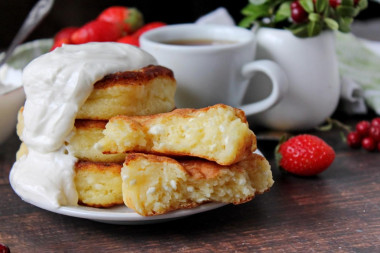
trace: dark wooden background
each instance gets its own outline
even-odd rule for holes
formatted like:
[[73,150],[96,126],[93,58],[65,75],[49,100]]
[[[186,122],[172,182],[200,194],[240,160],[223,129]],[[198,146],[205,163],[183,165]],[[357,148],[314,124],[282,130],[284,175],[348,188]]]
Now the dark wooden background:
[[[277,141],[259,139],[258,146],[272,165],[275,184],[270,191],[248,203],[237,206],[230,205],[208,212],[161,224],[130,226],[109,225],[88,220],[63,216],[39,209],[22,201],[11,189],[8,178],[19,144],[16,134],[0,146],[0,242],[8,245],[13,253],[26,252],[230,252],[380,252],[380,153],[349,149],[341,140],[338,129],[328,132],[310,132],[320,136],[334,148],[337,154],[335,161],[327,171],[316,177],[303,178],[281,173],[275,166],[273,152]],[[32,35],[27,40],[50,37],[58,30],[66,26],[80,25],[95,17],[105,7],[118,4],[137,7],[143,12],[147,22],[159,20],[169,23],[193,22],[198,17],[213,10],[219,6],[225,6],[238,22],[241,9],[247,1],[222,0],[218,1],[129,1],[58,0],[50,14]],[[0,48],[7,47],[35,0],[0,0]],[[352,126],[360,120],[373,118],[375,114],[371,113],[355,117],[339,113],[333,115]],[[370,8],[361,15],[359,19],[368,19],[380,16],[378,4],[370,3]],[[263,129],[255,129],[254,122],[249,122],[257,134],[263,133]]]
[[[340,129],[327,132],[308,132],[320,136],[336,150],[336,159],[328,170],[318,176],[307,178],[298,177],[280,172],[275,166],[273,153],[277,140],[259,140],[258,147],[271,163],[275,182],[271,190],[248,203],[237,206],[229,205],[211,211],[164,223],[145,225],[113,225],[60,215],[43,210],[23,202],[13,191],[9,185],[8,176],[20,141],[15,134],[5,143],[0,146],[0,242],[8,245],[13,253],[18,252],[186,252],[190,253],[199,252],[366,252],[371,253],[380,252],[380,153],[348,148],[339,135]],[[341,114],[343,121],[352,125],[363,119],[371,119],[373,114],[353,118]],[[263,129],[253,129],[260,135]]]
[[[248,0],[210,0],[182,1],[164,0],[160,1],[124,0],[104,0],[100,1],[88,0],[56,0],[51,12],[36,30],[30,36],[27,40],[51,37],[60,29],[67,26],[80,26],[97,16],[104,8],[114,5],[121,5],[133,7],[137,7],[144,15],[146,22],[157,21],[162,21],[169,24],[174,23],[180,23],[193,22],[200,16],[210,12],[221,6],[225,7],[238,23],[242,18],[240,11],[248,2]],[[0,49],[5,48],[9,45],[15,34],[20,27],[28,12],[38,0],[0,0]],[[380,5],[373,1],[369,0],[369,7],[356,18],[362,20],[376,18],[380,18]]]

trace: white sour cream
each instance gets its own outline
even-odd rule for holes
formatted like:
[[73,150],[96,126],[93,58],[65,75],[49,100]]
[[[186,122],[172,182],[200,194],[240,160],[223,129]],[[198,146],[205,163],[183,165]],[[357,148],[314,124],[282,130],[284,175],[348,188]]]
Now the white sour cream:
[[26,100],[23,113],[25,125],[21,139],[27,145],[29,150],[28,155],[24,156],[13,165],[10,176],[11,186],[25,201],[47,204],[57,207],[64,205],[77,205],[78,197],[73,180],[74,176],[74,165],[77,159],[64,148],[64,141],[68,140],[73,129],[75,118],[78,110],[84,103],[92,91],[95,82],[108,74],[128,70],[135,70],[151,64],[156,64],[156,60],[152,56],[138,48],[125,44],[110,42],[104,43],[90,43],[79,45],[65,45],[37,58],[27,65],[23,72],[23,83],[26,95]]

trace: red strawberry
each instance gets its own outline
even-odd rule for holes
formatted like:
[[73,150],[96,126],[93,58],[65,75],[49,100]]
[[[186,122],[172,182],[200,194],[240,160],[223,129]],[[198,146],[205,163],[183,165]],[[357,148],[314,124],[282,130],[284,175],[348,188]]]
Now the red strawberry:
[[135,36],[131,35],[126,35],[128,36],[125,36],[117,40],[118,41],[116,42],[129,44],[139,47],[139,38]]
[[327,169],[335,159],[335,152],[328,144],[318,137],[308,134],[304,134],[293,137],[286,141],[279,144],[278,148],[276,148],[276,156],[279,166],[285,170],[296,175],[305,176],[310,176],[318,174]]
[[54,37],[54,41],[62,40],[63,39],[70,39],[71,35],[79,28],[75,27],[67,27],[65,28],[64,28],[57,32]]
[[123,37],[118,40],[118,42],[125,43],[137,46],[140,46],[139,41],[139,37],[144,33],[150,30],[160,27],[165,26],[166,24],[162,22],[153,22],[145,25],[138,30],[134,33],[132,35],[128,35]]
[[72,43],[70,38],[73,33],[79,28],[75,27],[67,27],[62,29],[58,32],[56,34],[54,37],[54,40],[52,48],[49,50],[51,51],[58,47],[62,46],[62,44],[70,44]]
[[71,40],[68,38],[62,38],[62,39],[55,41],[54,42],[50,50],[51,51],[58,47],[60,47],[64,44],[71,44]]
[[80,28],[72,34],[71,39],[72,43],[76,44],[80,44],[90,42],[95,42],[115,41],[121,37],[123,33],[122,34],[122,29],[119,24],[98,20],[94,20],[89,22]]
[[144,33],[148,31],[159,27],[166,26],[166,23],[155,21],[157,22],[154,22],[148,23],[143,26],[134,33],[133,35],[139,37]]
[[132,33],[142,26],[144,22],[143,20],[143,16],[139,10],[135,8],[131,8],[120,6],[113,6],[108,8],[101,12],[99,16],[98,15],[97,20],[100,20],[108,22],[120,24],[126,34],[130,34]]

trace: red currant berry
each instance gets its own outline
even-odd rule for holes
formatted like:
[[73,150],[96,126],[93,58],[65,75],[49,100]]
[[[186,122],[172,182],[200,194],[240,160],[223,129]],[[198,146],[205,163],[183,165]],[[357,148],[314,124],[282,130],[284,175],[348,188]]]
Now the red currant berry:
[[371,124],[371,126],[380,126],[380,117],[375,117],[377,118],[372,119]]
[[10,249],[5,245],[0,243],[0,253],[10,253]]
[[329,2],[330,6],[334,8],[338,7],[341,3],[341,0],[329,0]]
[[347,136],[347,143],[349,147],[355,148],[359,148],[361,145],[361,141],[362,141],[361,137],[358,133],[354,131],[355,132],[350,132]]
[[374,139],[375,142],[380,142],[380,125],[378,126],[371,126],[369,130],[369,136]]
[[377,150],[380,151],[380,142],[378,142],[377,145]]
[[369,133],[370,123],[369,121],[360,121],[360,122],[356,124],[356,131],[362,136],[368,136]]
[[301,5],[298,0],[291,2],[291,14],[292,20],[296,23],[301,23],[306,21],[308,17],[308,13],[305,11]]
[[362,139],[362,147],[368,151],[373,151],[375,149],[376,145],[375,141],[370,137],[366,137]]

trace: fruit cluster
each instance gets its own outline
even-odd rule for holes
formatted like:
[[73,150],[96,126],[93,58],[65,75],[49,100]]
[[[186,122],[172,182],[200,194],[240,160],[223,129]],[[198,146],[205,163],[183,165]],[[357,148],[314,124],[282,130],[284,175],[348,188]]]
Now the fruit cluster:
[[52,50],[65,44],[81,44],[91,42],[100,42],[113,41],[123,43],[131,44],[135,46],[139,46],[139,38],[144,32],[161,26],[165,26],[166,24],[158,21],[145,24],[142,13],[138,9],[121,6],[113,6],[104,10],[93,20],[92,20],[80,27],[66,27],[59,31],[54,37],[54,42],[51,50]]
[[347,135],[347,143],[350,147],[354,148],[358,148],[362,147],[366,150],[371,151],[377,150],[380,151],[380,117],[376,117],[370,121],[364,120],[357,123],[354,131],[349,132]]
[[253,25],[257,25],[265,27],[270,27],[290,30],[296,37],[311,37],[316,36],[325,30],[337,30],[345,33],[350,32],[350,26],[356,16],[363,10],[367,8],[368,4],[368,0],[275,0],[249,0],[247,6],[242,9],[242,13],[244,17],[238,25],[247,28]]
[[[302,23],[307,21],[309,17],[307,10],[306,12],[307,6],[306,8],[301,5],[300,0],[296,0],[292,2],[291,1],[290,8],[291,12],[291,16],[292,20],[296,23]],[[328,3],[331,8],[336,9],[340,6],[342,5],[342,0],[329,0],[329,3]],[[358,6],[359,0],[353,0],[353,6],[354,8]],[[313,1],[315,5],[316,2],[317,1]]]
[[10,251],[9,247],[1,243],[0,244],[0,253],[10,253]]

